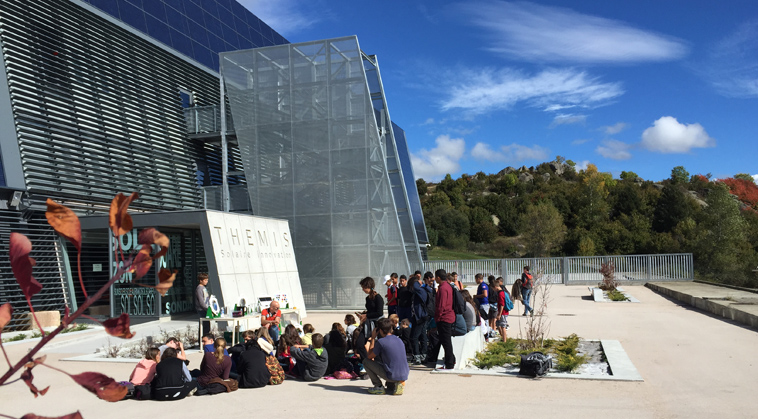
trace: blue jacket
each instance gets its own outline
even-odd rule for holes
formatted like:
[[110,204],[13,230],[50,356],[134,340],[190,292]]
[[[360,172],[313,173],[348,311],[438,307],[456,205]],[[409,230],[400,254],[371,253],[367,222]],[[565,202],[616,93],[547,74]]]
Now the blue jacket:
[[425,306],[427,299],[428,294],[425,286],[421,286],[419,281],[417,281],[413,283],[413,287],[412,311],[414,318],[421,319],[428,316]]

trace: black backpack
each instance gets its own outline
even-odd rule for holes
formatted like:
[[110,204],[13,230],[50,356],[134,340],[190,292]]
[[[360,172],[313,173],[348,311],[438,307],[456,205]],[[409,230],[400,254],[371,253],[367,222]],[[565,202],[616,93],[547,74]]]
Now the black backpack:
[[435,294],[434,290],[429,287],[426,288],[427,295],[427,299],[425,309],[427,313],[428,316],[433,317],[434,317],[435,313]]
[[456,315],[460,314],[464,314],[466,307],[465,301],[462,295],[459,290],[452,286],[453,294],[453,310]]
[[527,355],[521,355],[519,375],[527,376],[531,377],[544,376],[551,367],[552,369],[552,359],[548,356],[541,352],[532,352]]

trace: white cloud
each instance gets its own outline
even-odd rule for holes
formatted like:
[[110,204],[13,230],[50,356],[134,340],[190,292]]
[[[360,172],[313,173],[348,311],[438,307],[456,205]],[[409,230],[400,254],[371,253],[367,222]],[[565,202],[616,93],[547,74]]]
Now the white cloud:
[[478,70],[459,69],[448,76],[448,98],[443,101],[442,110],[462,109],[478,114],[500,109],[507,109],[521,101],[527,105],[553,110],[569,107],[594,107],[601,106],[624,93],[620,83],[603,83],[598,78],[590,76],[585,72],[572,69],[548,69],[532,75],[508,68],[499,70],[487,68]]
[[587,115],[575,114],[558,114],[554,119],[550,125],[550,129],[560,125],[575,124],[585,124],[587,117]]
[[600,127],[602,128],[599,129],[603,131],[608,135],[614,135],[628,128],[628,124],[621,122],[619,122],[613,125]]
[[477,159],[495,162],[499,162],[518,163],[529,160],[537,160],[546,159],[548,155],[548,149],[535,145],[530,147],[513,143],[505,146],[501,146],[499,150],[494,150],[486,143],[479,142],[471,149],[471,156]]
[[435,119],[433,118],[427,118],[424,123],[420,124],[423,125],[430,125],[435,123]]
[[758,184],[758,174],[754,174],[756,175],[752,175],[753,178],[756,184]]
[[571,142],[572,145],[580,145],[588,142],[592,140],[590,139],[576,139]]
[[324,14],[315,13],[315,11],[312,7],[304,8],[304,3],[296,0],[280,0],[276,1],[264,0],[239,0],[240,3],[279,33],[286,37],[312,26],[320,21]]
[[669,116],[664,116],[655,121],[653,125],[645,130],[642,134],[641,146],[651,151],[663,153],[687,153],[693,148],[699,148],[714,147],[716,143],[714,139],[710,137],[702,126],[698,123],[692,124],[683,124],[678,122],[676,118]]
[[615,140],[611,139],[602,141],[601,145],[597,147],[595,151],[603,157],[612,159],[617,160],[629,160],[632,156],[629,150],[631,147],[631,145]]
[[591,161],[587,160],[582,160],[584,161],[576,162],[575,169],[575,170],[579,171],[586,170]]
[[532,62],[622,63],[676,60],[687,54],[688,48],[683,42],[675,38],[636,28],[624,22],[580,13],[564,8],[547,6],[523,2],[485,1],[463,3],[458,6],[459,10],[469,16],[472,24],[482,28],[489,33],[487,38],[491,40],[489,49],[510,59],[517,58]]
[[696,72],[704,76],[716,89],[721,94],[729,97],[752,98],[758,97],[758,21],[753,21],[742,25],[730,35],[714,45],[711,49],[705,63],[700,63],[694,68]]
[[416,179],[421,178],[428,180],[436,180],[449,173],[453,174],[460,171],[460,160],[463,156],[465,152],[465,142],[463,138],[451,138],[447,135],[441,135],[435,139],[436,147],[430,150],[422,149],[415,153],[411,153],[411,161]]

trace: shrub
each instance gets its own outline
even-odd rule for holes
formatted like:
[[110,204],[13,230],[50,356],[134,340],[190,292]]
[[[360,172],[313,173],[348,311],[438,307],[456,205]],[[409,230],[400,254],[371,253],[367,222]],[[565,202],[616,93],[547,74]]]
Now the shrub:
[[612,301],[628,301],[628,298],[621,292],[615,289],[607,292],[608,298]]

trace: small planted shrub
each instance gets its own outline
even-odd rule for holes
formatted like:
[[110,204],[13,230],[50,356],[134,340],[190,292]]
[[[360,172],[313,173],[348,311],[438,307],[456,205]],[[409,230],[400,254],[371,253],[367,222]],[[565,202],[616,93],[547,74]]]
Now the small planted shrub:
[[608,298],[613,301],[628,301],[628,298],[621,292],[616,289],[607,292]]
[[556,360],[555,367],[558,371],[572,372],[589,360],[585,355],[578,355],[577,350],[580,339],[575,333],[560,340],[545,339],[542,347],[532,347],[527,340],[512,338],[504,342],[496,342],[489,345],[485,351],[477,353],[473,363],[477,368],[486,369],[508,365],[519,365],[522,356],[536,351],[551,355]]

